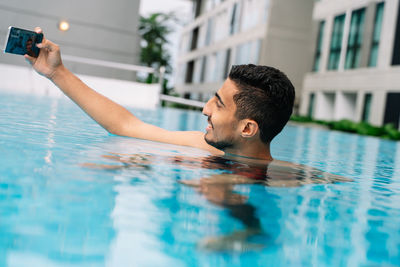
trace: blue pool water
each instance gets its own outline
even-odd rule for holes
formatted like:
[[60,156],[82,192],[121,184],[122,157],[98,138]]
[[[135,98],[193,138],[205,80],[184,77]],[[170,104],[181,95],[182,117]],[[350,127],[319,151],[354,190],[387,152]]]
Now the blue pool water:
[[[180,184],[180,180],[195,180],[224,172],[204,167],[201,163],[209,154],[195,149],[161,144],[109,135],[69,100],[0,93],[0,266],[400,266],[400,143],[373,138],[298,126],[289,125],[272,144],[273,156],[278,159],[307,165],[329,172],[351,178],[353,182],[329,184],[311,184],[298,187],[267,187],[259,185],[238,185],[233,188],[234,192],[248,199],[235,210],[209,202],[199,190]],[[200,113],[168,109],[153,110],[132,110],[143,120],[171,130],[204,130],[207,122]],[[248,221],[257,222],[263,231],[244,242],[237,242]],[[128,166],[109,158],[116,155],[145,159],[143,164]],[[200,159],[189,166],[174,162],[175,157]],[[91,168],[100,165],[119,167],[115,169]],[[211,249],[203,244],[217,244]],[[231,238],[232,242],[221,242]]]

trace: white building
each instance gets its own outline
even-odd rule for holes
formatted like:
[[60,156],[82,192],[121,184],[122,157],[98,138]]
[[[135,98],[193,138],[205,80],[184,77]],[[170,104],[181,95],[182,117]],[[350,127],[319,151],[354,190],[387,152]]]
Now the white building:
[[[36,25],[42,27],[47,38],[60,45],[63,55],[69,55],[86,58],[130,64],[139,65],[140,37],[138,32],[140,0],[125,0],[111,1],[103,0],[67,1],[37,0],[33,1],[25,0],[1,0],[0,5],[0,45],[2,49],[9,25],[32,30]],[[133,72],[123,71],[116,69],[110,69],[65,61],[64,63],[75,73],[129,80],[134,80],[136,76]],[[7,64],[23,66],[27,65],[25,61],[21,56],[2,54],[0,58],[0,64]],[[61,21],[68,21],[70,28],[66,31],[61,31],[58,26]]]
[[349,119],[355,121],[364,121],[377,125],[393,123],[398,127],[400,115],[400,31],[399,0],[322,0],[315,3],[313,18],[320,28],[315,36],[313,72],[306,75],[304,82],[300,111],[301,115],[307,115],[316,119],[331,120]]
[[273,66],[278,68],[285,72],[292,81],[296,89],[297,98],[299,97],[305,73],[311,68],[312,60],[309,55],[311,53],[312,17],[313,0],[193,0],[194,6],[194,20],[185,27],[182,32],[175,82],[176,86],[175,90],[188,98],[199,100],[206,100],[217,91],[227,76],[231,65],[252,63]]

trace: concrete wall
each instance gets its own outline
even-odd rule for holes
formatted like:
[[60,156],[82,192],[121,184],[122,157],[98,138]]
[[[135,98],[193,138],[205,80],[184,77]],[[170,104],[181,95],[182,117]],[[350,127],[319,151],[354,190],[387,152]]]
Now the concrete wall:
[[260,64],[272,66],[276,67],[285,72],[292,82],[296,89],[296,103],[298,103],[301,93],[304,76],[312,67],[313,52],[309,49],[315,43],[312,37],[313,30],[312,13],[314,1],[310,0],[271,0],[269,18],[267,23],[267,27],[261,53]]
[[315,104],[316,105],[314,114],[316,114],[315,117],[317,119],[326,120],[331,121],[329,120],[333,120],[333,112],[335,108],[335,102],[336,98],[334,92],[324,93],[320,92],[316,95],[316,99]]
[[339,120],[344,119],[355,120],[357,115],[356,112],[356,108],[357,94],[355,93],[349,93],[337,92],[336,97],[334,114],[335,114],[334,120]]
[[[32,29],[36,26],[42,27],[47,38],[60,45],[63,54],[132,64],[139,64],[139,46],[138,25],[139,17],[138,13],[140,0],[120,0],[116,1],[96,0],[87,0],[83,1],[73,0],[66,1],[40,0],[31,1],[25,0],[1,0],[0,5],[0,45],[2,49],[9,25],[28,29]],[[77,73],[130,80],[135,78],[134,73],[117,70],[109,70],[73,63],[65,63],[71,70]],[[1,54],[0,63],[4,63],[16,65],[26,65],[24,59],[18,55]],[[68,20],[71,29],[62,33],[58,28],[59,20]]]
[[[361,118],[361,107],[364,93],[372,93],[371,113],[370,114],[369,122],[376,125],[380,125],[383,123],[386,101],[386,96],[387,92],[395,92],[400,91],[400,67],[393,67],[389,69],[374,69],[369,68],[359,69],[338,73],[334,72],[307,74],[304,83],[305,90],[303,94],[300,112],[303,116],[307,114],[309,97],[309,93],[322,92],[333,92],[356,93],[358,98],[354,104],[354,111],[355,113],[354,120],[359,121]],[[319,119],[318,113],[321,112],[317,107],[314,113]],[[337,118],[342,117],[332,113],[332,118]]]
[[[148,84],[98,77],[86,75],[77,75],[80,79],[93,89],[120,104],[128,107],[155,108],[159,103],[160,84]],[[37,74],[32,68],[5,64],[0,64],[1,82],[0,91],[6,92],[10,92],[18,94],[33,94],[41,96],[60,97],[66,97],[55,85],[45,78]]]

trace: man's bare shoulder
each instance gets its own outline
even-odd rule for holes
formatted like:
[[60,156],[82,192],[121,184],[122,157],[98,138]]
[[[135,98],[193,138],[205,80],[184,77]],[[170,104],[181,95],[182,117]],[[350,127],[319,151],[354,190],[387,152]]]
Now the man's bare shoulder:
[[[268,176],[277,180],[281,180],[283,175],[287,179],[294,175],[296,180],[302,184],[317,183],[328,183],[349,182],[353,181],[352,179],[342,176],[323,171],[319,169],[309,166],[301,164],[284,161],[278,160],[273,160],[268,166]],[[290,173],[292,175],[286,175]]]

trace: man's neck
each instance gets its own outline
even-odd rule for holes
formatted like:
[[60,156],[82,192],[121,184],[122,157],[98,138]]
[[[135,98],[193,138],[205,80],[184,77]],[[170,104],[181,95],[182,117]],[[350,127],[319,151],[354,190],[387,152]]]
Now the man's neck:
[[270,153],[270,146],[268,142],[268,144],[260,143],[256,144],[246,144],[239,147],[234,147],[228,148],[224,150],[225,154],[225,156],[230,157],[236,157],[244,159],[256,161],[271,162],[273,159]]

